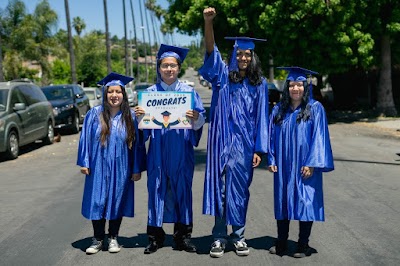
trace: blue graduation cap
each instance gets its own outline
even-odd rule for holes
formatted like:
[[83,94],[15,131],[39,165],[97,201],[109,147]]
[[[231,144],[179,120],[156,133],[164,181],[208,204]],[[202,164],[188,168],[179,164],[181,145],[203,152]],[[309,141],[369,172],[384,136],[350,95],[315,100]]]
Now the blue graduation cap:
[[[308,75],[312,76],[313,75],[317,75],[320,73],[303,68],[295,66],[291,66],[293,67],[277,67],[277,69],[282,69],[288,71],[289,71],[288,75],[286,79],[288,81],[306,81]],[[313,99],[313,95],[312,82],[310,82],[309,87],[310,92],[309,93],[309,98],[312,99]]]
[[254,42],[256,41],[260,41],[264,42],[267,40],[265,39],[261,39],[246,37],[225,37],[225,39],[229,40],[233,40],[235,41],[235,45],[237,45],[237,48],[244,50],[250,49],[248,50],[253,50],[255,46]]
[[225,37],[225,39],[230,40],[234,40],[235,42],[233,47],[234,47],[231,58],[229,64],[229,71],[238,71],[238,65],[236,57],[237,49],[246,50],[254,50],[255,46],[255,41],[261,41],[265,43],[266,39],[261,39],[246,37]]
[[97,83],[99,85],[109,87],[107,86],[112,86],[119,85],[123,87],[131,81],[135,79],[132,77],[125,76],[114,72],[109,73],[107,76]]
[[169,111],[165,111],[161,113],[163,116],[170,116],[171,114]]
[[291,66],[293,67],[277,67],[277,69],[281,69],[285,70],[289,72],[287,77],[286,80],[293,81],[303,81],[307,80],[307,76],[310,75],[318,75],[318,72],[313,71],[303,68],[295,66]]
[[167,57],[173,57],[177,59],[182,63],[186,57],[189,51],[189,49],[187,48],[183,48],[169,45],[163,44],[162,43],[157,54],[157,59],[159,60],[163,59]]

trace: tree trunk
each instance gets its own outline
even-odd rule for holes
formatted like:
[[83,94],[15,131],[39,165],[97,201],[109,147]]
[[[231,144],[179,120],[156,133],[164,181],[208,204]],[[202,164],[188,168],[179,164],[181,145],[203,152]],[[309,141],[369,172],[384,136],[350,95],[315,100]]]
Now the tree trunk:
[[107,74],[108,74],[112,71],[111,66],[111,49],[109,33],[108,19],[107,4],[107,0],[103,0],[104,9],[105,25],[106,46],[107,67]]
[[142,3],[142,1],[139,1],[140,10],[141,22],[142,33],[143,39],[144,50],[145,58],[144,56],[145,61],[146,77],[146,82],[148,82],[148,72],[147,55],[146,41],[144,27],[143,15],[142,6],[145,6]]
[[379,84],[377,94],[377,111],[381,114],[387,116],[397,116],[397,111],[395,107],[392,90],[391,65],[391,48],[390,39],[389,35],[383,35],[381,43],[381,67],[379,80]]
[[72,83],[75,84],[77,83],[76,71],[75,64],[75,58],[74,53],[72,36],[71,23],[69,9],[69,5],[68,0],[64,0],[65,4],[66,19],[67,25],[68,37],[69,49],[70,59],[70,63],[71,73]]
[[128,52],[128,43],[126,21],[125,0],[122,0],[123,4],[123,12],[124,28],[125,46],[125,75],[128,76],[129,74],[129,70],[128,57],[129,59]]
[[136,57],[137,71],[136,78],[136,82],[139,83],[140,81],[140,74],[139,57],[139,49],[137,39],[136,25],[135,20],[133,7],[132,0],[130,0],[131,13],[132,17],[134,33],[135,43]]
[[6,81],[5,80],[3,70],[3,64],[2,49],[2,45],[1,34],[0,37],[0,82]]

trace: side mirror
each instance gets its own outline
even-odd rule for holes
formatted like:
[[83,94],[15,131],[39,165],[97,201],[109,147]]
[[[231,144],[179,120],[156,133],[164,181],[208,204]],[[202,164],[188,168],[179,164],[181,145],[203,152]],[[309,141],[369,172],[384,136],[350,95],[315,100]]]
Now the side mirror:
[[25,110],[26,108],[26,107],[25,103],[15,103],[13,109],[15,111]]

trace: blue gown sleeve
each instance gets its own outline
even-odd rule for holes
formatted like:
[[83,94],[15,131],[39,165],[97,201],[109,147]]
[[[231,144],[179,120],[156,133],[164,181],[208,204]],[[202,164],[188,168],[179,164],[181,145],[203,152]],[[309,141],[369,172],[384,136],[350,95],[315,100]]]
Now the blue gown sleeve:
[[132,173],[140,173],[146,170],[147,160],[146,150],[145,145],[144,135],[143,131],[139,130],[138,127],[138,122],[136,116],[132,113],[133,118],[133,122],[135,129],[136,134],[135,137],[135,142],[133,147],[132,148],[133,156],[134,160],[133,164]]
[[216,45],[214,48],[213,52],[209,54],[205,53],[204,63],[203,65],[198,71],[203,77],[205,79],[211,83],[212,83],[212,87],[213,91],[215,90],[219,90],[219,89],[221,85],[221,81],[226,80],[228,74],[227,67],[225,63],[222,59],[221,55]]
[[[201,116],[205,117],[205,109],[204,109],[202,101],[198,93],[194,90],[193,89],[194,95],[194,107],[193,109],[197,111]],[[200,129],[194,130],[189,130],[191,131],[190,138],[191,144],[196,147],[198,146],[200,140],[202,135],[203,127],[198,128]]]
[[92,125],[93,121],[96,116],[96,114],[95,109],[90,109],[86,115],[84,121],[81,131],[80,136],[78,151],[77,165],[81,166],[82,167],[90,168],[90,158],[91,154],[90,153],[92,145],[91,141],[92,137]]
[[310,147],[304,166],[313,167],[322,172],[328,172],[334,170],[333,158],[328,127],[328,124],[325,111],[321,103],[315,101],[311,107],[311,112],[314,125],[313,128]]
[[275,117],[279,109],[279,105],[278,103],[272,110],[271,115],[269,119],[269,126],[268,133],[269,131],[268,142],[268,153],[267,160],[268,166],[271,165],[276,166],[275,154],[275,129],[276,125],[274,122]]
[[267,83],[264,78],[262,83],[259,87],[259,96],[258,100],[259,100],[258,104],[256,132],[255,148],[254,152],[264,154],[268,152],[268,141],[269,112],[268,89]]

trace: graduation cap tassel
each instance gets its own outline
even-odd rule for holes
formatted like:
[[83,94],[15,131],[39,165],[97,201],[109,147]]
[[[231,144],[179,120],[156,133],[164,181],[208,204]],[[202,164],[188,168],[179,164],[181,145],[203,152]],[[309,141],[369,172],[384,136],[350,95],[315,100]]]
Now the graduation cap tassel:
[[234,47],[234,48],[232,52],[232,53],[229,65],[229,72],[234,71],[238,71],[238,64],[236,56],[237,52],[238,45],[236,40],[234,46]]

